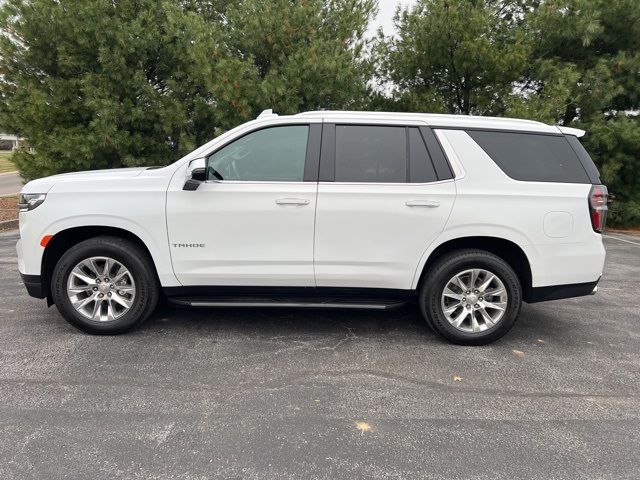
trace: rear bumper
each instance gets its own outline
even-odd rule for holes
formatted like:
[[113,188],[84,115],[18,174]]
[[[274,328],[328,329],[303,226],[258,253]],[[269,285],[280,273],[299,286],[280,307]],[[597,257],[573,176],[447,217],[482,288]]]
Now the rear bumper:
[[528,303],[533,303],[590,295],[595,293],[600,279],[593,282],[538,287],[534,287],[530,289],[525,296],[524,300]]
[[29,275],[20,273],[23,282],[29,295],[32,297],[42,299],[47,296],[44,287],[41,275]]

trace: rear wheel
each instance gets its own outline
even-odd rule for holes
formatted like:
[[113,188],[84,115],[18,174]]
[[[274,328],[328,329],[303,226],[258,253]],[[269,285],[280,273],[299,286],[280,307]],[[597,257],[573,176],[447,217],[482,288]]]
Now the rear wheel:
[[465,249],[452,252],[437,261],[426,275],[419,293],[420,305],[424,318],[435,332],[451,342],[464,345],[480,345],[490,343],[502,337],[512,328],[520,310],[522,299],[521,286],[517,276],[511,267],[502,258],[482,250]]
[[53,272],[51,284],[52,295],[58,309],[64,318],[76,327],[88,333],[99,334],[113,334],[122,333],[138,325],[150,315],[158,301],[159,287],[152,262],[146,252],[133,242],[116,237],[97,237],[82,242],[69,249],[59,260]]

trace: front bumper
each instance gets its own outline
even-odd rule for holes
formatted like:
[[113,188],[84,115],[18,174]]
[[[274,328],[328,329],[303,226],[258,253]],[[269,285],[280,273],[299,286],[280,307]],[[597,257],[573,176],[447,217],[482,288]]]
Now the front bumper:
[[42,299],[47,297],[44,287],[41,275],[29,275],[20,273],[23,282],[29,295],[32,297]]

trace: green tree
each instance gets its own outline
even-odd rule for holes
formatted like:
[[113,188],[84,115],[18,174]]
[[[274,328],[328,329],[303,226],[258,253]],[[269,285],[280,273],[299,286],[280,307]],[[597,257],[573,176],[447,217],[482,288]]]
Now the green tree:
[[584,129],[588,133],[582,140],[598,165],[612,196],[610,219],[615,225],[640,225],[640,143],[640,120],[637,115],[640,108],[640,3],[635,0],[547,0],[527,15],[527,23],[535,42],[532,59],[523,90],[523,96],[512,103],[511,114]]
[[401,110],[500,115],[535,119],[584,129],[588,133],[582,140],[598,165],[612,197],[610,222],[619,225],[640,225],[640,117],[640,1],[629,0],[419,0],[414,8],[398,10],[395,20],[398,31],[398,38],[381,38],[378,50],[382,80],[392,87],[391,97],[378,94],[377,105]]
[[365,103],[372,64],[364,58],[367,45],[362,36],[375,9],[375,0],[242,0],[100,0],[7,0],[0,8],[0,54],[0,128],[26,136],[35,152],[20,151],[14,157],[24,177],[35,178],[55,173],[96,168],[164,164],[173,161],[218,133],[254,117],[260,110],[270,107],[281,113],[295,113],[304,109],[357,107]]
[[394,19],[398,35],[394,38],[380,38],[378,54],[381,58],[381,77],[393,86],[393,97],[400,110],[471,114],[503,114],[506,109],[506,101],[512,93],[516,82],[521,80],[530,58],[533,43],[520,23],[527,5],[519,1],[461,0],[419,0],[415,6],[398,10]]
[[13,157],[23,175],[30,178],[74,170],[160,164],[176,159],[212,135],[216,123],[215,111],[210,108],[210,97],[204,88],[204,77],[210,73],[210,59],[215,50],[210,28],[197,14],[186,11],[175,2],[151,0],[64,0],[57,2],[42,0],[7,0],[0,10],[0,30],[7,33],[0,38],[0,118],[3,128],[24,135],[35,149],[34,153],[20,151]]
[[364,33],[375,10],[376,0],[244,0],[228,7],[226,14],[227,22],[225,26],[228,37],[228,46],[233,58],[243,59],[241,87],[221,83],[221,89],[236,88],[238,94],[234,106],[238,115],[231,123],[253,116],[265,108],[272,108],[280,114],[291,114],[306,110],[360,108],[367,102],[368,84],[373,74],[373,64],[365,55],[368,44],[364,39]]

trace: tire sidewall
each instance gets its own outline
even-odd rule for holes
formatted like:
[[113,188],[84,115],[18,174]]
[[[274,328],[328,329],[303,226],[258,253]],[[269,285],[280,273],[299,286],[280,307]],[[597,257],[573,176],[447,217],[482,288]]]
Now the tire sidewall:
[[[420,304],[423,314],[432,328],[440,335],[452,342],[465,345],[480,345],[492,342],[504,336],[513,326],[520,311],[522,300],[521,286],[517,276],[511,267],[500,258],[487,252],[461,252],[460,254],[450,256],[437,264],[425,282],[425,288],[420,298]],[[478,333],[468,333],[457,329],[450,324],[442,310],[441,299],[445,287],[449,280],[457,273],[472,268],[478,268],[487,270],[496,275],[503,283],[508,295],[507,306],[503,316],[498,324],[486,331]]]
[[[148,266],[141,255],[136,255],[123,245],[118,245],[118,240],[100,241],[103,239],[95,239],[83,242],[73,247],[64,254],[58,262],[53,272],[51,284],[51,290],[53,298],[58,309],[65,319],[78,328],[89,333],[108,334],[120,333],[128,330],[144,320],[149,313],[149,302],[154,302],[152,289],[155,281],[148,270]],[[73,268],[81,261],[91,257],[109,257],[119,262],[128,269],[134,280],[136,288],[136,293],[133,304],[127,313],[115,320],[106,322],[99,322],[85,317],[75,310],[67,294],[67,285],[69,276]]]

